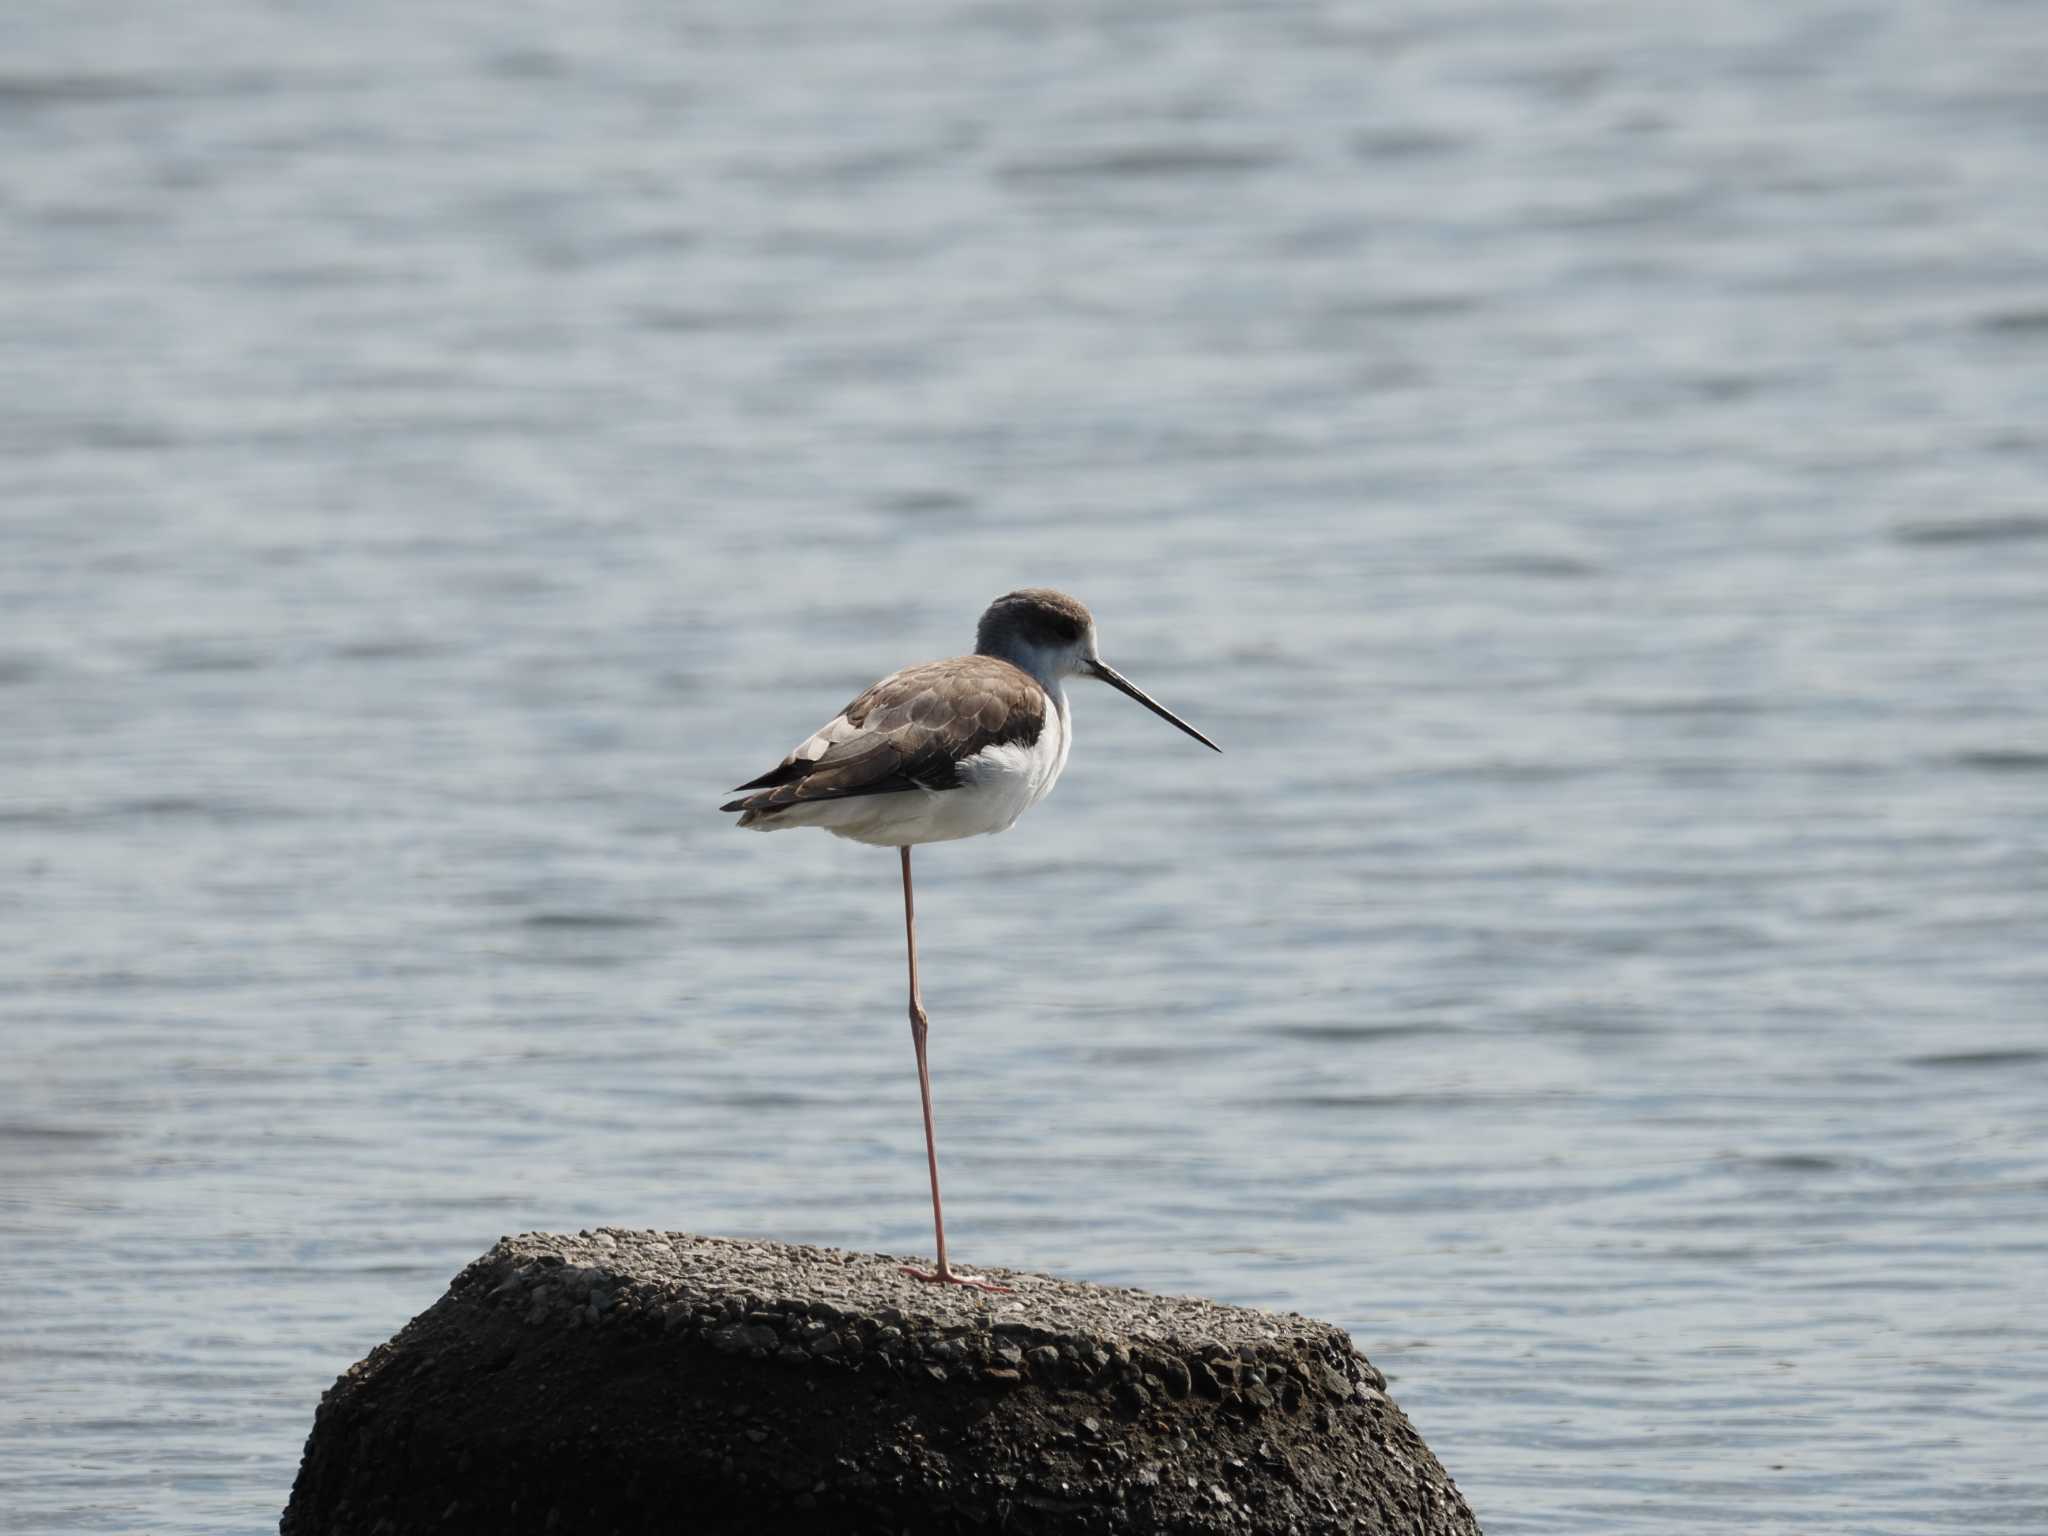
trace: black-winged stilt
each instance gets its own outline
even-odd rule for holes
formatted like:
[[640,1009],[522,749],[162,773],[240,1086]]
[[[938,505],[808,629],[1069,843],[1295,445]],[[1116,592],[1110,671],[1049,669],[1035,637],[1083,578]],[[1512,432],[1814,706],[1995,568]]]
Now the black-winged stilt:
[[1072,736],[1065,679],[1084,676],[1106,682],[1215,751],[1213,742],[1123,678],[1100,658],[1094,620],[1083,604],[1065,594],[1043,588],[1015,591],[995,600],[981,616],[974,654],[908,667],[875,683],[766,773],[737,788],[748,793],[720,808],[741,813],[737,826],[765,831],[807,826],[900,852],[909,972],[909,1012],[917,1063],[934,1216],[937,1262],[931,1271],[906,1266],[904,1272],[922,1280],[1001,1290],[980,1277],[956,1273],[948,1265],[938,1178],[927,1053],[928,1020],[919,990],[910,850],[915,845],[1004,831],[1051,790],[1066,763]]

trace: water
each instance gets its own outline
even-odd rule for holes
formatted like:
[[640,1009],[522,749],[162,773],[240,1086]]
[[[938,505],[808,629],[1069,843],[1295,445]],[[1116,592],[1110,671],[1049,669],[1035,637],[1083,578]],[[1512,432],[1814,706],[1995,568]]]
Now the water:
[[820,836],[740,837],[710,808],[884,669],[963,648],[985,599],[1024,581],[1070,586],[1098,609],[1109,659],[1226,745],[1218,759],[1102,688],[1077,692],[1078,750],[1058,793],[1011,836],[929,850],[918,867],[942,1148],[960,1257],[1308,1311],[1351,1327],[1494,1532],[2036,1532],[2048,1525],[2048,950],[2048,95],[2048,31],[2030,5],[1304,6],[438,7],[69,4],[0,17],[0,1232],[0,1530],[234,1533],[272,1529],[319,1392],[502,1232],[618,1222],[919,1252],[928,1239],[891,857]]

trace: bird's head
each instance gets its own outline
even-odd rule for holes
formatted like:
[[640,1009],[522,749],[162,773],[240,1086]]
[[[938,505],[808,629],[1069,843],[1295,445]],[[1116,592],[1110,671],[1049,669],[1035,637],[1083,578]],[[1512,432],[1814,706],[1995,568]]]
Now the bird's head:
[[1095,622],[1089,610],[1075,598],[1047,587],[1016,590],[996,599],[983,613],[977,630],[977,653],[1005,658],[1050,686],[1070,676],[1090,677],[1108,684],[1214,750],[1221,751],[1215,743],[1144,693],[1106,663],[1100,656]]

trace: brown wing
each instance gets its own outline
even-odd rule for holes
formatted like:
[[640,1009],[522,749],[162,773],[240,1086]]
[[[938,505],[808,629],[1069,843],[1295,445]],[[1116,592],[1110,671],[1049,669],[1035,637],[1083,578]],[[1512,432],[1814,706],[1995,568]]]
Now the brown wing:
[[802,802],[923,789],[942,790],[959,786],[958,763],[993,745],[1034,742],[1045,724],[1046,693],[1033,678],[1007,661],[978,655],[912,667],[874,684],[773,769],[737,789],[759,791],[721,806],[724,811],[767,811]]

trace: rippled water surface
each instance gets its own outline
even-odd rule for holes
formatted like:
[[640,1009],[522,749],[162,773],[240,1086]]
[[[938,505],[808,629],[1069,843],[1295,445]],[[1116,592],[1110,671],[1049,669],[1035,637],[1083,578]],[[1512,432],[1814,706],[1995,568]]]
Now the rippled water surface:
[[2029,4],[1094,5],[137,7],[75,0],[0,14],[0,1379],[0,1529],[231,1534],[274,1528],[318,1393],[501,1232],[619,1222],[918,1252],[928,1236],[891,856],[819,836],[741,837],[711,808],[879,672],[965,647],[983,601],[1024,581],[1069,586],[1098,610],[1108,657],[1226,745],[1218,759],[1102,689],[1077,691],[1078,748],[1061,788],[1014,833],[920,855],[924,957],[954,1245],[964,1257],[1317,1313],[1352,1328],[1493,1532],[2041,1532],[2048,1519],[2048,229],[2048,28]]

